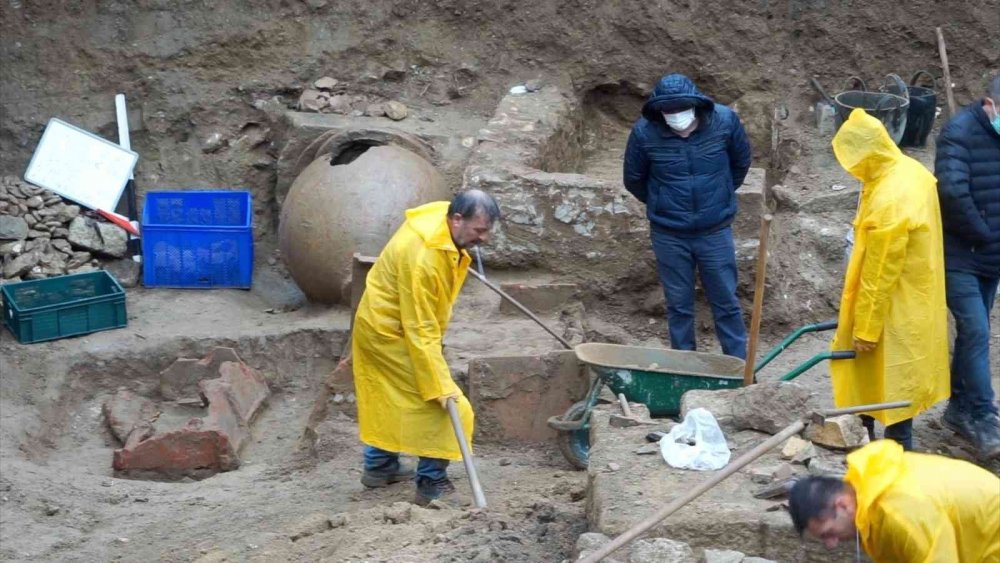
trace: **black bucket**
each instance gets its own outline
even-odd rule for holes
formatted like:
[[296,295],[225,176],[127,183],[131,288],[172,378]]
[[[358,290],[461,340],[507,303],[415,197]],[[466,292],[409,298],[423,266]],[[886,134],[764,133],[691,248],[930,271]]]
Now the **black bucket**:
[[926,71],[919,71],[912,76],[908,89],[910,102],[907,114],[907,121],[904,133],[899,146],[916,147],[923,147],[933,127],[936,114],[936,105],[937,101],[935,89],[915,85],[922,74],[931,79],[932,85],[934,84],[934,77]]

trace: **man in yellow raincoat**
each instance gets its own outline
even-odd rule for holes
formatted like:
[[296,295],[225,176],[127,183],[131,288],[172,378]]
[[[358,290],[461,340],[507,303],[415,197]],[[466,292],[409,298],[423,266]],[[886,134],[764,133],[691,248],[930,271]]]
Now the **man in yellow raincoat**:
[[855,242],[847,268],[833,350],[856,350],[856,359],[832,362],[831,369],[835,404],[840,407],[895,401],[912,401],[910,408],[879,411],[870,415],[886,425],[885,435],[912,449],[912,418],[950,395],[942,231],[935,178],[923,165],[901,153],[880,121],[859,109],[854,110],[833,139],[833,149],[840,164],[863,183],[860,205],[853,224]]
[[938,456],[906,452],[893,440],[879,440],[847,455],[848,471],[844,480],[828,477],[806,477],[795,484],[789,494],[789,511],[796,529],[801,536],[805,532],[822,541],[831,549],[841,542],[859,542],[875,563],[994,563],[1000,560],[1000,478],[986,470],[967,462]]
[[446,473],[449,461],[463,459],[446,408],[447,399],[455,398],[468,442],[472,444],[473,409],[453,380],[441,347],[455,301],[464,282],[471,259],[467,249],[486,241],[501,212],[492,197],[480,191],[472,190],[458,194],[452,202],[434,202],[406,211],[406,220],[385,246],[367,277],[365,291],[357,311],[353,336],[353,364],[361,442],[365,444],[362,483],[370,488],[413,479],[414,470],[400,465],[398,452],[420,456],[416,470],[417,488],[416,503],[423,505],[455,490]]

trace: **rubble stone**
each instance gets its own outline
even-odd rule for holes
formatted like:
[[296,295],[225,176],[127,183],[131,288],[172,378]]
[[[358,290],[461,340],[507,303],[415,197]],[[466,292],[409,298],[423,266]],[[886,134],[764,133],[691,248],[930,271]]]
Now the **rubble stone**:
[[738,429],[750,429],[775,434],[790,424],[809,414],[819,406],[812,392],[797,384],[786,382],[769,382],[756,384],[738,389],[732,397],[733,423]]
[[[588,532],[579,536],[575,545],[575,559],[578,560],[583,558],[600,548],[611,540],[605,535],[600,533]],[[605,561],[613,561],[613,559],[606,558]],[[614,557],[616,553],[611,556]]]
[[797,436],[793,436],[785,442],[781,452],[782,459],[792,460],[792,462],[805,464],[809,460],[817,456],[817,452],[815,447],[812,443]]
[[70,223],[68,237],[69,242],[76,248],[82,248],[92,252],[100,252],[103,248],[103,242],[98,231],[94,226],[95,221],[81,216],[76,218]]
[[815,476],[843,477],[846,473],[846,465],[840,460],[829,459],[821,456],[810,459],[807,465],[809,474]]
[[693,563],[697,562],[692,550],[688,544],[664,538],[641,539],[634,543],[629,551],[627,563]]
[[119,258],[124,257],[127,251],[127,245],[128,235],[126,231],[120,227],[111,223],[97,222],[97,228],[104,247],[99,251],[107,255]]
[[329,98],[324,93],[314,89],[307,89],[300,95],[299,102],[299,107],[300,111],[312,111],[316,112],[321,110],[327,106]]
[[817,445],[833,449],[844,450],[857,448],[869,443],[869,436],[860,418],[854,415],[842,415],[825,419],[822,424],[810,424],[806,430],[805,437]]
[[63,205],[57,208],[57,213],[53,216],[62,223],[66,223],[70,222],[78,216],[80,212],[80,207],[76,205]]
[[165,370],[160,373],[160,393],[166,400],[178,400],[196,397],[200,394],[198,386],[200,381],[218,376],[221,365],[225,362],[237,362],[241,361],[233,348],[216,347],[210,354],[199,360],[194,359],[180,358]]
[[388,101],[384,106],[384,112],[386,116],[395,121],[400,121],[404,119],[408,116],[408,110],[407,106],[397,101]]
[[36,195],[27,199],[25,202],[28,208],[35,209],[40,208],[44,205],[44,201],[42,197]]
[[330,91],[339,84],[339,80],[328,76],[326,76],[316,80],[313,84],[314,89]]
[[296,525],[288,536],[293,542],[306,537],[325,532],[332,529],[331,521],[329,517],[321,513],[317,513],[307,517]]
[[0,245],[0,257],[5,256],[18,256],[26,250],[26,241],[22,240],[16,240],[18,241],[8,242]]
[[41,254],[37,252],[28,252],[15,258],[3,267],[3,278],[12,278],[24,275],[37,265],[41,258]]
[[702,559],[703,563],[742,563],[746,556],[741,552],[730,550],[721,550],[705,549]]
[[[103,267],[125,288],[132,288],[137,286],[138,284],[142,269],[141,264],[128,258],[107,262]],[[56,241],[53,241],[54,246]]]
[[384,104],[379,103],[368,104],[364,112],[364,116],[375,117],[380,117],[386,115]]
[[351,111],[351,101],[349,96],[343,95],[335,95],[330,98],[328,108],[330,112],[340,114],[345,114]]
[[29,230],[29,226],[23,218],[10,215],[0,215],[0,240],[17,240],[26,238]]

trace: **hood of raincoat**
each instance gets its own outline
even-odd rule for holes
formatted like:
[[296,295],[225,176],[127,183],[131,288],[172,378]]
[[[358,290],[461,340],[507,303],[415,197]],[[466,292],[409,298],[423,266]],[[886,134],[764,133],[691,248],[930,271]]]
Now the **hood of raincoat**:
[[405,212],[406,224],[417,233],[429,248],[459,252],[451,236],[451,232],[447,223],[447,210],[450,204],[446,201],[439,201],[425,204],[415,208],[409,209]]
[[881,122],[861,109],[855,109],[841,127],[832,142],[834,152],[841,166],[860,181],[867,183],[885,174],[903,155],[901,151],[892,140]]
[[878,440],[848,455],[847,460],[848,468],[845,479],[855,490],[857,497],[857,511],[854,522],[862,533],[871,526],[872,508],[875,502],[900,476],[904,468],[904,451],[901,445],[892,440]]
[[674,110],[681,108],[693,107],[701,114],[711,111],[714,107],[713,100],[700,92],[693,82],[687,76],[680,74],[670,74],[661,78],[642,109],[642,115],[649,121],[664,124],[662,112]]

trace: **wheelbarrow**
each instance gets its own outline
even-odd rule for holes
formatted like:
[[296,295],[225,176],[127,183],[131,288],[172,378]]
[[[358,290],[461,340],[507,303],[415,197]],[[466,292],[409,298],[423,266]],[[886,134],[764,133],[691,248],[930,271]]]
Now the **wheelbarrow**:
[[[652,417],[666,417],[679,415],[681,397],[685,392],[696,389],[713,390],[738,388],[742,386],[745,362],[738,358],[718,354],[595,343],[586,343],[575,346],[576,357],[596,374],[584,399],[574,404],[561,416],[549,417],[548,425],[559,432],[558,446],[565,458],[577,469],[586,469],[589,456],[589,417],[604,385],[608,386],[614,394],[624,394],[626,400],[646,405]],[[838,325],[836,320],[802,326],[768,352],[754,367],[754,374],[764,368],[797,339],[808,333],[834,329]],[[828,360],[853,359],[856,353],[852,351],[828,351],[817,354],[781,377],[780,381],[789,381],[801,375],[819,363]]]

